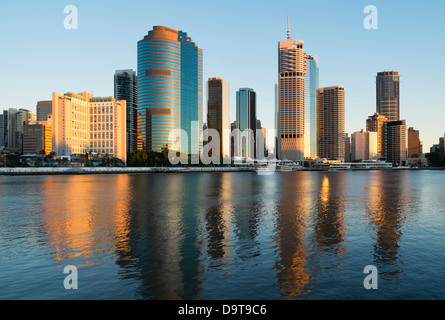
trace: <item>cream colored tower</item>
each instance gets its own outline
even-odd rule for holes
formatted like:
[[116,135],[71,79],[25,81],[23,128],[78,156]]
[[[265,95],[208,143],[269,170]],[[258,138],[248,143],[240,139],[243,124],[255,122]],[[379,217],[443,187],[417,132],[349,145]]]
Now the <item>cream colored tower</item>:
[[304,161],[304,90],[305,92],[304,80],[306,73],[306,54],[304,51],[304,42],[300,40],[291,40],[288,31],[288,40],[279,42],[278,46],[279,64],[277,94],[277,140],[280,160],[291,160],[297,162]]

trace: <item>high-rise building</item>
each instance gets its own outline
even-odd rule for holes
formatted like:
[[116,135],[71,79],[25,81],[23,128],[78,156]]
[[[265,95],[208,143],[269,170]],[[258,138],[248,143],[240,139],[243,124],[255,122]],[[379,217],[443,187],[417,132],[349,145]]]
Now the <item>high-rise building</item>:
[[419,131],[414,129],[413,127],[409,127],[407,132],[408,136],[408,158],[416,158],[420,156],[423,152],[423,146],[419,136]]
[[89,115],[90,119],[89,138],[88,148],[90,152],[97,153],[104,156],[108,154],[109,156],[118,158],[125,162],[126,162],[127,154],[126,116],[128,111],[125,100],[117,100],[113,97],[91,97],[89,100]]
[[53,150],[57,156],[67,156],[85,154],[88,150],[90,117],[89,110],[89,100],[93,97],[92,93],[85,92],[78,94],[70,92],[63,94],[53,92],[52,107],[53,135]]
[[343,86],[332,86],[334,87],[319,88],[317,91],[317,135],[318,157],[330,159],[344,159],[345,155],[345,145],[344,141],[345,137],[345,91]]
[[126,140],[126,100],[117,101],[114,97],[94,97],[92,93],[85,92],[78,94],[68,92],[63,95],[54,91],[53,96],[52,125],[53,131],[53,150],[57,156],[67,156],[85,154],[86,152],[99,153],[104,156],[107,154],[111,157],[115,157],[120,159],[125,162],[127,153]]
[[318,59],[316,56],[306,55],[306,75],[304,81],[305,87],[304,100],[305,98],[304,106],[305,114],[304,119],[305,117],[304,154],[304,158],[314,157],[318,156],[317,155],[316,119],[316,91],[319,87],[319,66]]
[[279,152],[279,159],[284,160],[291,160],[300,163],[304,161],[305,107],[305,99],[304,99],[306,68],[306,54],[304,51],[304,42],[300,40],[291,40],[288,30],[288,40],[278,42],[278,76],[277,99],[277,148]]
[[173,148],[169,143],[169,134],[174,130],[184,130],[188,137],[188,150],[175,150],[182,153],[199,154],[202,147],[202,134],[203,112],[202,104],[203,96],[203,85],[202,81],[203,71],[203,53],[186,33],[162,26],[155,26],[143,39],[138,42],[138,111],[141,115],[141,137],[144,148],[151,151],[160,151],[165,148]]
[[379,160],[378,151],[378,132],[370,132],[363,130],[359,131],[361,132],[356,132],[352,134],[351,139],[351,161],[370,160]]
[[30,121],[24,125],[23,130],[23,154],[39,154],[42,150],[47,155],[52,152],[52,127],[50,121]]
[[37,102],[36,111],[36,120],[39,121],[47,121],[52,112],[52,102],[51,100],[48,100],[44,101],[39,101]]
[[119,101],[124,100],[126,101],[126,138],[127,152],[131,152],[137,150],[137,134],[138,130],[137,125],[137,114],[138,102],[137,79],[136,72],[130,69],[124,70],[116,70],[114,76],[114,98]]
[[402,166],[407,164],[407,128],[405,119],[398,121],[393,121],[385,122],[382,130],[384,142],[383,152],[387,162],[392,162],[393,164]]
[[23,152],[23,147],[22,143],[23,135],[23,127],[26,122],[35,120],[35,114],[28,110],[24,109],[18,109],[20,110],[10,108],[8,111],[7,130],[7,137],[6,135],[7,143],[7,148],[10,152],[21,153]]
[[238,152],[235,151],[235,155],[244,158],[255,159],[256,153],[256,145],[255,141],[257,124],[256,107],[256,94],[252,88],[240,88],[236,93],[236,125],[240,132],[238,143]]
[[388,119],[383,115],[378,114],[380,113],[375,113],[374,115],[369,117],[366,121],[366,130],[369,132],[377,132],[378,146],[378,155],[380,159],[384,158],[383,150],[383,146],[384,142],[383,139],[382,130],[384,122],[388,121]]
[[[231,157],[230,148],[230,140],[231,124],[230,126],[229,82],[222,78],[209,78],[207,84],[207,128],[216,130],[219,134],[220,144],[219,149],[221,153],[217,156],[226,157]],[[214,157],[216,156],[213,152]]]
[[382,115],[386,116],[388,121],[396,121],[400,120],[400,77],[398,72],[392,71],[387,71],[383,72],[378,72],[376,79],[376,112]]

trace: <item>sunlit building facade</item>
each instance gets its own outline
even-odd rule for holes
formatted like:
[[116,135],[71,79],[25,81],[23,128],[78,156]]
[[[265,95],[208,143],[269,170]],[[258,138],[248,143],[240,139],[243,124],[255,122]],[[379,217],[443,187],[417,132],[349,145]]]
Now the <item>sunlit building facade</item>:
[[30,121],[24,125],[23,130],[23,154],[39,154],[43,151],[47,155],[52,152],[52,127],[50,121]]
[[409,127],[407,132],[408,136],[408,158],[416,158],[420,156],[423,152],[423,147],[422,143],[420,139],[419,131],[414,129],[413,127]]
[[77,94],[70,92],[63,94],[53,92],[52,122],[53,134],[53,151],[59,156],[83,155],[89,152],[118,158],[126,162],[127,147],[126,146],[126,100],[117,101],[114,97],[94,97],[92,93],[85,92]]
[[174,130],[182,129],[188,134],[188,150],[175,150],[186,153],[198,154],[202,148],[202,133],[203,111],[203,89],[202,76],[203,58],[202,51],[185,32],[179,31],[163,26],[155,26],[138,44],[138,112],[141,116],[141,137],[144,150],[161,151],[165,148],[172,148],[169,144],[169,134]]
[[229,82],[222,78],[209,78],[207,84],[207,128],[216,130],[219,134],[220,143],[219,148],[220,153],[219,156],[226,157],[231,157],[230,146],[230,134],[231,130],[230,117],[230,105],[229,86]]
[[318,157],[329,159],[344,159],[345,155],[345,141],[345,91],[343,86],[332,86],[334,87],[319,88],[317,91],[317,139]]
[[389,120],[385,116],[378,113],[373,114],[375,115],[369,117],[366,121],[366,130],[369,132],[377,132],[378,146],[378,155],[380,159],[384,159],[383,149],[384,143],[382,131],[383,127],[383,124]]
[[57,156],[67,156],[84,154],[88,151],[89,139],[89,99],[93,97],[93,93],[84,92],[77,95],[71,92],[63,94],[53,92],[52,107],[53,137],[53,150]]
[[90,116],[89,145],[88,147],[89,151],[100,155],[118,158],[125,162],[127,157],[127,144],[126,117],[127,113],[126,102],[125,100],[117,100],[113,97],[92,97],[89,102]]
[[304,42],[300,40],[291,40],[288,36],[288,40],[279,42],[278,47],[278,75],[277,98],[277,141],[280,160],[289,160],[301,163],[304,159],[305,111],[305,97],[306,55],[304,51]]
[[370,160],[379,160],[378,151],[378,136],[377,132],[370,132],[363,130],[359,131],[361,132],[356,132],[352,134],[351,139],[351,161]]

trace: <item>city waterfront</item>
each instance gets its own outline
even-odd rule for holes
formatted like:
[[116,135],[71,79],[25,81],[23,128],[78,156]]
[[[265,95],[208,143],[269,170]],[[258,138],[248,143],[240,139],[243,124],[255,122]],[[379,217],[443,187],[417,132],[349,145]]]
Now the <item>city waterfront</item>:
[[[271,175],[258,175],[254,172],[174,173],[142,173],[107,175],[10,176],[0,176],[0,299],[255,299],[444,299],[445,272],[442,267],[445,257],[445,201],[442,195],[445,175],[443,171],[402,171],[275,172]],[[78,290],[64,289],[64,268],[67,264],[78,267]],[[363,271],[368,264],[378,268],[378,290],[366,290],[363,285],[366,275]]]

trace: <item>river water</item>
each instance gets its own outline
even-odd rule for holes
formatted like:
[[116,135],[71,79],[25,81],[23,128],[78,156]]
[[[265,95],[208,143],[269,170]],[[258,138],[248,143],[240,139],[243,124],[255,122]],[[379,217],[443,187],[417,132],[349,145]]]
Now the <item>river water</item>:
[[[189,173],[46,176],[0,176],[0,299],[257,299],[445,299],[445,171],[354,171],[349,172],[280,172],[267,176],[250,173]],[[68,265],[77,267],[78,290],[66,290],[63,281],[70,274],[63,271]],[[363,270],[370,264],[378,270],[372,282],[379,288],[367,290],[363,285],[368,274]]]

